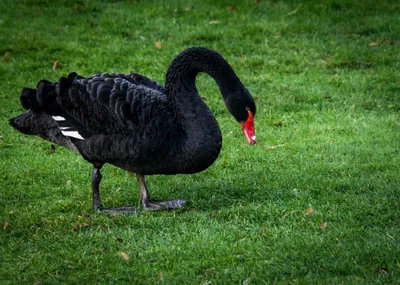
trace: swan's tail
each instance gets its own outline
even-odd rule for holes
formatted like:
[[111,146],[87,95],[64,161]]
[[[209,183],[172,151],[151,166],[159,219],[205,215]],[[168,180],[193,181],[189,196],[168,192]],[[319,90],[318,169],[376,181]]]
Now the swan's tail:
[[48,110],[54,109],[54,107],[58,105],[56,99],[56,84],[42,79],[38,84],[36,89],[24,88],[21,93],[20,100],[22,107],[29,111],[9,120],[9,124],[17,130],[25,134],[32,135],[42,135],[40,129],[44,127],[52,127],[53,123],[50,116],[46,114]]
[[15,129],[27,135],[36,135],[41,137],[44,139],[69,148],[76,152],[75,147],[67,137],[62,134],[54,116],[58,116],[63,113],[62,107],[60,105],[57,100],[58,83],[53,83],[46,80],[41,80],[35,89],[28,88],[24,88],[21,93],[20,100],[22,107],[28,111],[14,118],[9,119],[9,124]]

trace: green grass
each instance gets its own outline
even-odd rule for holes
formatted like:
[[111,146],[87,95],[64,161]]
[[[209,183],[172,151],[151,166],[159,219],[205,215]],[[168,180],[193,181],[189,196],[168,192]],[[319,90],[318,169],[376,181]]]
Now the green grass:
[[[168,1],[94,1],[6,0],[0,2],[0,204],[0,284],[313,284],[400,284],[400,279],[400,7],[399,1],[259,1]],[[201,75],[198,79],[198,88],[219,121],[224,139],[222,153],[213,166],[198,175],[148,176],[150,191],[155,198],[185,198],[191,203],[181,211],[143,212],[130,216],[113,216],[91,213],[90,173],[91,166],[78,156],[60,147],[50,154],[50,143],[18,133],[8,125],[7,120],[23,111],[19,104],[19,95],[22,87],[32,87],[43,78],[54,80],[73,71],[86,76],[100,71],[139,72],[163,83],[168,64],[184,48],[200,45],[216,49],[228,60],[257,102],[256,128],[258,145],[248,146],[237,124],[224,108],[217,88],[211,78]],[[102,192],[104,204],[110,206],[138,203],[139,195],[135,177],[108,164],[103,171]],[[60,60],[59,70],[52,71],[54,60]],[[157,40],[163,44],[161,50],[154,47]],[[124,260],[120,252],[128,253],[129,261]],[[325,231],[319,229],[327,221]],[[310,207],[315,213],[305,213]]]

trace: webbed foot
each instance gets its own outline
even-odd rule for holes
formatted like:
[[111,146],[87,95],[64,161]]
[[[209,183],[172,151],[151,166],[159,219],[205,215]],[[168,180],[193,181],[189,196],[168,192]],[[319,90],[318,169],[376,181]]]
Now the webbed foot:
[[183,207],[186,202],[185,200],[179,199],[175,199],[177,200],[162,201],[158,201],[148,200],[142,201],[142,207],[148,210],[163,210],[179,208]]

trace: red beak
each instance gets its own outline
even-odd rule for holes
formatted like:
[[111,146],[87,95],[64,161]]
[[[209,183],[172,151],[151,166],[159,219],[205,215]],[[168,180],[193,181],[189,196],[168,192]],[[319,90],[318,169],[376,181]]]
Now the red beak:
[[240,124],[244,134],[249,144],[254,144],[256,143],[256,139],[254,125],[254,119],[253,115],[250,110],[246,110],[248,111],[248,118],[245,122]]

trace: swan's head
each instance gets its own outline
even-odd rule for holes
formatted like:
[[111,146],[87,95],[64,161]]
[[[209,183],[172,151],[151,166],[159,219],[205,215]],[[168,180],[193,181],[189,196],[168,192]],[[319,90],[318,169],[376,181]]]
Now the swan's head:
[[256,142],[256,138],[254,126],[254,117],[252,112],[251,112],[249,107],[247,107],[248,116],[247,120],[243,123],[240,123],[240,125],[245,136],[247,140],[250,144],[255,144]]
[[254,100],[249,92],[246,88],[242,87],[237,91],[226,97],[224,101],[226,106],[229,111],[235,118],[239,123],[248,143],[252,144],[256,144],[256,138],[254,126],[254,117],[256,113],[256,108]]

